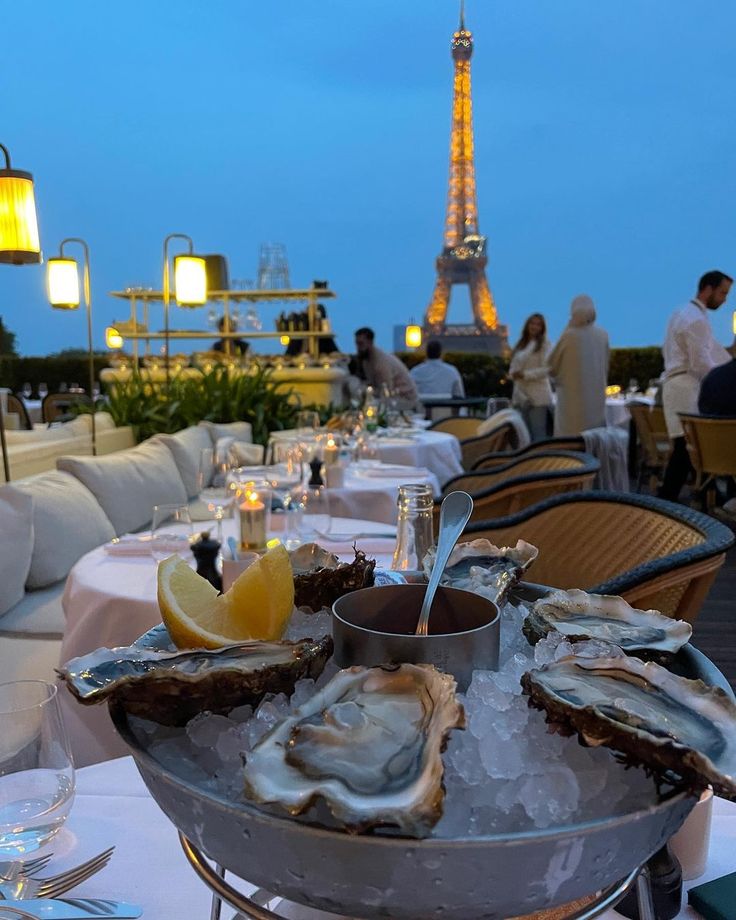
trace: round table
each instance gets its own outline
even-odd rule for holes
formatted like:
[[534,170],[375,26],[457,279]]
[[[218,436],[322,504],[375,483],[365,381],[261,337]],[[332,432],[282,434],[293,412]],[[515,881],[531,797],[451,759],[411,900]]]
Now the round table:
[[[150,555],[112,556],[102,547],[98,547],[81,558],[72,569],[68,577],[62,602],[66,623],[60,656],[60,664],[101,647],[128,646],[161,620],[157,599],[157,565]],[[124,754],[126,749],[114,731],[105,706],[85,707],[77,703],[65,689],[59,696],[75,760],[78,765],[84,765]],[[375,521],[333,518],[330,531],[340,535],[385,533],[393,529]],[[389,566],[395,541],[393,537],[368,538],[360,537],[356,544],[377,560],[379,566]],[[333,552],[353,559],[352,540],[346,537],[340,541],[323,541],[324,546]],[[223,521],[224,536],[235,535],[235,520]]]
[[[143,917],[158,920],[205,920],[209,916],[210,894],[188,864],[179,844],[175,828],[164,816],[148,792],[130,756],[78,770],[76,799],[66,825],[49,846],[55,857],[45,874],[64,870],[113,845],[117,848],[106,869],[76,887],[70,897],[107,898],[136,903],[143,907]],[[685,889],[733,872],[733,841],[736,837],[736,804],[715,797],[709,857],[703,877],[684,884]],[[268,906],[283,916],[299,920],[326,920],[335,917],[273,899]],[[685,894],[679,920],[696,920],[700,915],[687,905]],[[602,915],[602,920],[618,920],[620,914],[611,909]],[[223,920],[232,920],[232,910],[223,908]],[[253,886],[242,885],[242,890],[252,894]]]

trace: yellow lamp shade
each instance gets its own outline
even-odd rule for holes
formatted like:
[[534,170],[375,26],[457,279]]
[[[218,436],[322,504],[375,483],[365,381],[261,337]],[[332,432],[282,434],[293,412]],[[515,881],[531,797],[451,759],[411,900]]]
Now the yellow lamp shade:
[[47,282],[48,298],[52,308],[72,310],[78,308],[80,303],[80,297],[79,280],[76,260],[62,257],[48,259],[47,265]]
[[290,342],[290,336],[288,335],[281,335],[280,338],[280,344],[283,346],[288,346]]
[[123,337],[115,326],[108,326],[105,330],[105,337],[106,347],[110,349],[120,349],[123,347],[124,341]]
[[179,306],[186,307],[195,307],[203,305],[207,302],[206,262],[204,258],[192,255],[179,255],[174,258],[174,280],[175,298]]
[[41,257],[33,182],[31,173],[7,168],[0,170],[0,263],[19,264],[31,264],[41,262]]
[[422,329],[419,325],[411,324],[406,326],[405,335],[405,342],[407,347],[412,348],[417,348],[421,346],[422,342]]

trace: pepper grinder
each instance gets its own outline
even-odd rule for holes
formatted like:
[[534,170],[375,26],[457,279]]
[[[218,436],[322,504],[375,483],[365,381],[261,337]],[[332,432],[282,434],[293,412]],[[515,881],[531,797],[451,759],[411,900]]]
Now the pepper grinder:
[[192,552],[197,562],[197,574],[204,578],[218,590],[222,592],[222,578],[216,564],[221,545],[217,540],[211,539],[209,531],[200,533],[200,539],[191,545]]

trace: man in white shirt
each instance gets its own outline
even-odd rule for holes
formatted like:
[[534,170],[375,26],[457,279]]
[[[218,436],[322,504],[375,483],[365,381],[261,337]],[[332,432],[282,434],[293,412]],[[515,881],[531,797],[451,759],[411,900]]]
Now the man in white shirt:
[[700,278],[697,295],[689,303],[675,311],[669,320],[663,350],[664,364],[663,405],[668,433],[672,447],[659,496],[666,499],[676,501],[691,469],[683,432],[678,413],[697,413],[697,403],[701,382],[711,369],[730,360],[730,354],[714,338],[708,315],[708,310],[716,310],[726,301],[733,279],[720,271],[710,271]]
[[436,339],[430,339],[426,347],[426,360],[411,369],[410,374],[416,386],[420,396],[447,395],[454,398],[464,398],[465,394],[464,385],[461,375],[455,366],[441,360],[442,348],[440,341]]

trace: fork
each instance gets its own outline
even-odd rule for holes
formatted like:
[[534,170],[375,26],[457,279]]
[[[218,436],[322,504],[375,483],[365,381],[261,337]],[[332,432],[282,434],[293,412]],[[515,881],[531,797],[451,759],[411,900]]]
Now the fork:
[[54,855],[51,853],[44,856],[26,860],[18,859],[0,862],[0,882],[9,881],[13,881],[20,876],[27,876],[32,877],[34,873],[43,869]]
[[50,877],[35,879],[21,876],[11,883],[0,883],[0,898],[7,900],[22,900],[32,898],[55,898],[69,890],[107,866],[115,847],[111,847],[82,864]]

